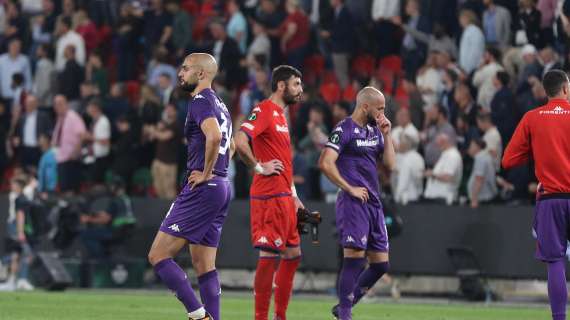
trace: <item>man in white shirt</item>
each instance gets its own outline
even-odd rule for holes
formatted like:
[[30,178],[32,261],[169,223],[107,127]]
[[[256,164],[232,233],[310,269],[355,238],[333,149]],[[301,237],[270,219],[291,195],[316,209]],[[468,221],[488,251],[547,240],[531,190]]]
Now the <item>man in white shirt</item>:
[[425,164],[423,158],[415,149],[418,144],[414,144],[414,140],[405,133],[402,133],[399,139],[399,150],[397,154],[396,170],[392,174],[392,188],[394,192],[394,198],[397,203],[405,205],[409,202],[417,201],[423,193],[423,176],[425,168]]
[[102,183],[104,180],[105,172],[109,166],[110,143],[111,133],[111,126],[107,117],[103,114],[101,101],[97,99],[92,99],[87,106],[87,113],[92,120],[91,131],[85,134],[84,139],[91,142],[91,153],[95,160],[92,169],[92,181],[96,183]]
[[24,90],[29,91],[32,86],[32,80],[30,63],[28,57],[22,54],[21,53],[21,41],[18,39],[14,39],[9,42],[8,48],[8,52],[0,55],[0,87],[2,98],[6,100],[10,100],[14,99],[14,89],[12,86],[12,78],[14,74],[19,73],[23,75],[24,81]]
[[56,45],[56,70],[61,72],[64,69],[66,61],[64,54],[65,48],[70,45],[74,46],[76,51],[75,58],[77,62],[80,66],[84,66],[86,58],[85,47],[85,42],[83,38],[76,32],[72,28],[72,23],[70,17],[65,17],[61,19],[61,24],[58,29],[61,33]]
[[412,124],[411,119],[410,112],[408,108],[400,108],[397,112],[396,117],[396,121],[397,125],[392,131],[392,136],[396,153],[399,150],[400,138],[402,134],[406,135],[410,140],[412,150],[418,147],[420,139],[420,135],[418,129]]
[[440,156],[433,169],[425,171],[425,175],[428,179],[424,195],[425,199],[439,200],[443,200],[446,204],[451,205],[456,200],[460,183],[462,178],[463,164],[461,156],[455,145],[450,142],[450,137],[445,134],[441,134],[436,137],[437,144],[442,151]]
[[502,143],[502,139],[500,133],[496,127],[493,123],[490,114],[486,113],[481,113],[477,115],[477,125],[480,130],[484,133],[482,137],[486,144],[486,151],[492,156],[496,171],[500,171],[500,166],[503,149]]
[[493,79],[498,71],[502,71],[503,67],[499,63],[501,56],[500,51],[496,48],[492,47],[488,47],[484,53],[482,62],[480,66],[474,74],[472,82],[474,86],[478,89],[477,103],[486,110],[490,110],[491,101],[497,90],[493,83]]

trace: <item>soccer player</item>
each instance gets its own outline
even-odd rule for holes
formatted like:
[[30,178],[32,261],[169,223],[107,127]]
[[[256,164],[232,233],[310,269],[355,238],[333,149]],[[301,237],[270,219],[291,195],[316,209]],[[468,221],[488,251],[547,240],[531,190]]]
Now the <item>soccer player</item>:
[[537,235],[536,258],[547,263],[548,281],[548,290],[553,320],[559,320],[566,319],[567,292],[565,270],[565,259],[570,221],[570,85],[568,77],[564,71],[554,69],[546,73],[542,81],[543,86],[548,98],[548,104],[527,112],[518,125],[505,151],[502,161],[502,166],[507,169],[520,165],[533,159],[535,163],[535,173],[539,182],[533,227]]
[[[189,104],[185,127],[185,136],[188,142],[188,156],[187,169],[189,173],[188,181],[171,206],[162,223],[150,250],[149,259],[156,273],[168,287],[184,305],[188,313],[189,319],[220,320],[220,301],[221,289],[215,266],[215,260],[223,223],[227,215],[230,198],[230,186],[227,177],[228,165],[235,149],[232,138],[232,123],[226,106],[210,87],[218,69],[217,63],[211,55],[202,53],[195,53],[186,57],[179,71],[179,86],[193,96]],[[205,306],[198,301],[184,271],[172,259],[188,243],[193,266],[197,273],[201,298]]]
[[[343,264],[340,275],[338,287],[339,304],[333,307],[332,313],[336,319],[345,320],[351,319],[351,309],[389,269],[388,237],[379,194],[379,182],[377,170],[377,161],[382,158],[385,165],[392,171],[395,167],[395,152],[391,136],[391,122],[384,116],[385,98],[380,91],[372,87],[364,87],[357,95],[355,109],[351,116],[340,122],[332,132],[319,160],[319,166],[324,174],[341,189],[336,202],[336,224],[339,234],[339,241],[343,249]],[[366,258],[368,258],[369,267],[365,271]]]
[[272,73],[272,93],[270,97],[254,107],[250,115],[242,125],[235,138],[237,149],[242,159],[255,173],[250,193],[252,242],[254,247],[260,250],[254,282],[255,308],[255,320],[267,320],[275,272],[275,320],[285,320],[293,283],[293,279],[301,258],[300,239],[297,229],[297,209],[304,206],[297,196],[293,182],[291,141],[285,113],[286,107],[299,101],[303,91],[300,71],[290,66],[283,65],[275,68]]

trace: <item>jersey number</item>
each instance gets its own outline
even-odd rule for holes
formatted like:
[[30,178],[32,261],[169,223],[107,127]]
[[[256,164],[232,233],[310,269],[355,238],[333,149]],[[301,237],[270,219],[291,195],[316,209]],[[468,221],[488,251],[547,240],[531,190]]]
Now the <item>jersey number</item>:
[[223,112],[219,114],[221,118],[220,128],[222,135],[222,139],[220,145],[219,154],[224,155],[225,155],[230,145],[230,143],[232,135],[232,127],[231,123]]

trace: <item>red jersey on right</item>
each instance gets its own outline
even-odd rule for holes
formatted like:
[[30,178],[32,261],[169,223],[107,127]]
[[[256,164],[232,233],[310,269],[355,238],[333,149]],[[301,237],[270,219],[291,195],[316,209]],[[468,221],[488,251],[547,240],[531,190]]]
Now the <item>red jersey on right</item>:
[[551,99],[546,105],[526,113],[518,125],[505,151],[502,161],[502,166],[506,169],[525,163],[532,157],[535,162],[535,174],[542,186],[545,193],[570,193],[570,103],[562,99]]
[[247,120],[241,126],[241,130],[247,134],[252,140],[252,146],[254,155],[257,160],[261,162],[267,162],[274,159],[280,160],[283,164],[285,170],[278,175],[266,176],[255,173],[249,196],[266,196],[291,195],[292,178],[293,174],[292,165],[292,157],[291,144],[287,122],[282,108],[269,100],[265,100],[255,106]]

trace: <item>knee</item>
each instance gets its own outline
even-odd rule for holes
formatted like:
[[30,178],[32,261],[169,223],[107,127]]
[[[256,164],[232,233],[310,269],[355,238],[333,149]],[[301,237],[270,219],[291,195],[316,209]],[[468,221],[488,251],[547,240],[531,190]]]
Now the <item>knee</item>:
[[378,273],[383,273],[381,274],[387,273],[390,268],[390,265],[388,261],[384,261],[386,262],[375,263],[371,263],[369,267],[373,270]]
[[150,249],[152,250],[148,253],[148,257],[147,258],[149,262],[152,266],[154,266],[161,261],[165,259],[169,258],[169,257],[163,254],[162,254],[156,250],[154,250]]

